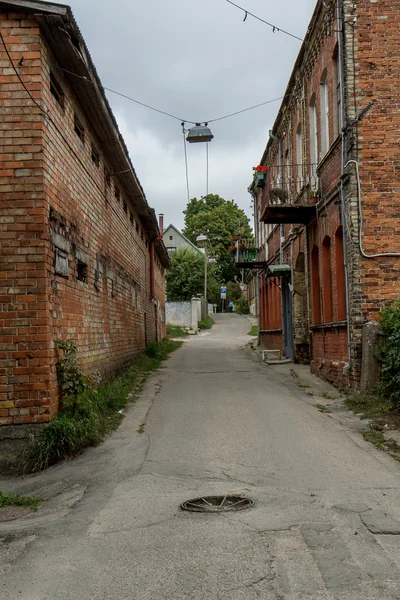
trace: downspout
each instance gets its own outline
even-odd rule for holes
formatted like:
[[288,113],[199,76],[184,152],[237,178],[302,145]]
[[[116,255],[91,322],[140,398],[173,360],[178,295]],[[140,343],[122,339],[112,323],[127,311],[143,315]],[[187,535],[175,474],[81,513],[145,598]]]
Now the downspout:
[[343,182],[343,177],[345,173],[346,160],[345,139],[345,130],[346,116],[344,92],[343,69],[344,60],[342,35],[343,31],[342,20],[340,13],[340,0],[336,0],[337,21],[338,41],[338,69],[341,100],[341,137],[342,153],[341,176],[340,190],[341,206],[341,214],[344,242],[343,246],[344,252],[345,288],[346,310],[347,332],[347,362],[342,369],[345,376],[349,371],[351,366],[351,343],[350,320],[349,276],[348,267],[347,236],[346,207],[345,209],[345,196]]
[[[278,142],[279,167],[279,177],[281,182],[282,180],[282,166],[281,162],[282,152],[281,153],[282,147],[282,143],[280,139],[272,133],[272,129],[269,132],[269,137],[274,140]],[[280,226],[280,264],[283,264],[283,251],[284,231],[284,226],[282,223]]]
[[[253,192],[254,210],[254,215],[255,243],[257,248],[259,248],[259,225],[258,202],[257,193]],[[259,271],[257,268],[256,275],[256,312],[258,328],[258,337],[257,342],[259,346],[260,343],[260,302],[259,279]]]

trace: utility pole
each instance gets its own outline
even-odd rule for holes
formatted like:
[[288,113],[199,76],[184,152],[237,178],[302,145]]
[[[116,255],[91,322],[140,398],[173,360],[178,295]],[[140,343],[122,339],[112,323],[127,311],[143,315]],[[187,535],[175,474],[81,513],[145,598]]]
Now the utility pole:
[[207,283],[207,265],[208,261],[207,254],[207,241],[204,246],[205,253],[204,254],[205,263],[204,268],[204,289],[205,309],[205,319],[208,315],[208,304]]

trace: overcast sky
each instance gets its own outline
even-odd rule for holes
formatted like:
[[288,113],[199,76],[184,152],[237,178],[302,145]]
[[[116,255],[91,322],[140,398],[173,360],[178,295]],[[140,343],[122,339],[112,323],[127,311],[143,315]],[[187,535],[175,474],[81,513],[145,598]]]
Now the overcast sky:
[[[283,95],[301,42],[287,36],[250,17],[243,23],[244,14],[224,0],[73,0],[69,1],[103,84],[184,119],[195,121],[210,120]],[[183,213],[187,200],[182,131],[179,122],[111,94],[107,94],[130,152],[134,166],[145,191],[149,203],[158,213],[164,212],[166,222],[183,227]],[[238,116],[210,124],[215,137],[209,146],[209,192],[218,194],[227,199],[234,199],[251,218],[250,198],[247,189],[252,177],[252,168],[259,162],[280,104],[276,102]],[[302,38],[305,33],[317,0],[237,0],[237,4]],[[190,196],[200,197],[206,193],[206,163],[205,144],[187,145],[189,169]]]

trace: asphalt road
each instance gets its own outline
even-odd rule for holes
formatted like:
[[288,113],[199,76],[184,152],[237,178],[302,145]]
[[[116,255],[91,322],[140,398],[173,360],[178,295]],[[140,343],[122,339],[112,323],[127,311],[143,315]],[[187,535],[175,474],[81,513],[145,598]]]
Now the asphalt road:
[[[357,433],[318,411],[292,381],[259,362],[242,346],[248,341],[249,321],[234,314],[219,316],[211,333],[188,341],[147,385],[138,403],[130,408],[119,430],[98,448],[92,449],[77,459],[17,484],[25,493],[34,492],[48,499],[36,515],[23,520],[0,524],[0,599],[27,600],[181,600],[228,600],[261,598],[265,600],[375,600],[400,599],[400,499],[400,464],[376,450]],[[252,509],[215,515],[180,511],[181,502],[201,495],[245,494],[256,502]],[[0,488],[17,485],[0,479]],[[136,431],[144,422],[144,434]]]

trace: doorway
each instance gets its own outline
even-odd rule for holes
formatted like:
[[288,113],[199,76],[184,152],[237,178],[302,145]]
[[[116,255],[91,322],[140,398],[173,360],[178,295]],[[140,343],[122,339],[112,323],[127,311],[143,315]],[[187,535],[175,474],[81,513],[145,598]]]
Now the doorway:
[[293,319],[292,292],[291,277],[290,273],[281,277],[282,299],[282,319],[283,331],[284,353],[286,357],[290,359],[293,358],[293,332],[292,317]]

